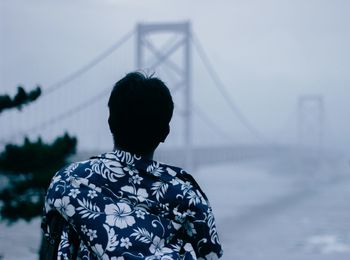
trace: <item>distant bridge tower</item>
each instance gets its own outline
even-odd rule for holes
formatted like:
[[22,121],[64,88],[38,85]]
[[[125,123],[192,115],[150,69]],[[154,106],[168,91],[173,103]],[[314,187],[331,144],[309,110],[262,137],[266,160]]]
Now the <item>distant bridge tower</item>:
[[[136,60],[137,69],[153,72],[161,65],[166,65],[171,71],[177,75],[178,82],[171,86],[170,85],[172,93],[176,90],[182,91],[183,97],[183,108],[182,113],[184,120],[184,130],[185,162],[185,166],[191,169],[193,166],[192,143],[192,115],[191,111],[192,105],[191,67],[191,50],[190,46],[191,34],[191,26],[190,22],[185,22],[183,23],[163,23],[149,24],[141,23],[137,25]],[[173,34],[176,36],[180,36],[180,40],[176,40],[162,47],[157,46],[156,41],[152,41],[151,36],[162,33]],[[178,60],[174,60],[173,54],[179,51],[183,52],[181,56]]]
[[323,145],[324,133],[324,103],[323,96],[319,95],[306,95],[304,96],[300,96],[298,102],[298,132],[299,145],[303,147],[313,148],[320,151]]

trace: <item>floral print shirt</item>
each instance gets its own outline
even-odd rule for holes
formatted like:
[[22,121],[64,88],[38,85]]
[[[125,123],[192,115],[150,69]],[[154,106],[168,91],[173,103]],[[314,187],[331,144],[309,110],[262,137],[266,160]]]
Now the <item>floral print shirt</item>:
[[57,255],[58,259],[71,259],[71,232],[77,235],[79,243],[78,258],[85,259],[111,259],[115,260],[142,259],[150,260],[157,259],[167,260],[184,259],[216,259],[222,256],[222,251],[215,225],[214,217],[206,196],[192,177],[182,169],[146,159],[124,151],[117,151],[103,154],[86,161],[73,163],[57,172],[53,178],[47,192],[45,203],[42,227],[46,238],[51,239],[49,223],[50,212],[58,212],[65,220],[59,239],[59,245]]

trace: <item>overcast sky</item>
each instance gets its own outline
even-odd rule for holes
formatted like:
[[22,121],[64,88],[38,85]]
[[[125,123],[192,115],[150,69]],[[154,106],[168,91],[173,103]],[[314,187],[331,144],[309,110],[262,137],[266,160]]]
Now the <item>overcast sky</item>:
[[[323,95],[326,115],[326,143],[347,147],[350,136],[350,124],[346,114],[350,108],[350,72],[350,0],[230,0],[224,1],[190,0],[163,1],[159,0],[142,1],[126,0],[0,0],[0,27],[0,92],[15,93],[16,86],[20,83],[29,88],[38,83],[46,87],[83,65],[134,28],[137,22],[166,22],[191,21],[193,31],[200,41],[220,77],[237,105],[260,132],[270,140],[292,143],[296,141],[297,98],[302,95]],[[3,138],[18,129],[24,130],[28,125],[33,126],[50,117],[56,115],[96,94],[99,90],[110,86],[127,72],[135,68],[135,37],[119,50],[87,74],[29,108],[21,115],[16,112],[9,112],[0,117]],[[243,127],[227,106],[206,73],[200,60],[194,51],[193,56],[193,82],[194,102],[222,129],[232,136],[232,143],[254,141],[254,137]],[[41,132],[47,137],[58,134],[65,128],[80,135],[82,147],[91,148],[88,141],[97,134],[107,135],[105,100],[95,104],[87,114],[100,118],[89,123],[74,116]],[[195,121],[195,143],[223,143],[228,141],[217,135],[196,117]],[[181,130],[175,130],[173,139],[181,140]],[[102,149],[111,140],[102,138]]]

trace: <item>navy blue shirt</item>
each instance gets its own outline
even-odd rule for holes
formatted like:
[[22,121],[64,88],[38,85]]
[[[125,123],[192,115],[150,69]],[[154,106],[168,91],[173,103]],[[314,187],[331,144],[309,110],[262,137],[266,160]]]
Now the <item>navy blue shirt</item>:
[[58,259],[71,259],[71,246],[70,232],[74,232],[78,238],[79,244],[78,257],[85,259],[109,259],[113,260],[142,259],[161,259],[165,260],[180,259],[216,259],[222,256],[222,251],[215,225],[214,216],[206,196],[192,177],[182,169],[157,162],[123,151],[117,151],[103,154],[86,161],[73,163],[62,169],[53,177],[45,201],[43,228],[46,238],[50,239],[51,235],[48,221],[48,217],[52,211],[56,211],[66,220],[59,238]]

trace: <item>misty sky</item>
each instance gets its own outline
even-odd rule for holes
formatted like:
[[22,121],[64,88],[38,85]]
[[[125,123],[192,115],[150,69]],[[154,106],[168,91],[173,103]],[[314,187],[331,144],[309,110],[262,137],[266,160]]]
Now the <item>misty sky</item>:
[[[83,65],[135,27],[136,22],[173,22],[190,20],[195,34],[200,40],[220,77],[227,87],[232,97],[247,117],[268,140],[290,143],[296,142],[296,113],[298,96],[308,94],[324,95],[326,114],[326,143],[346,147],[350,136],[350,124],[346,116],[350,106],[350,72],[350,1],[344,0],[233,0],[229,1],[185,0],[167,1],[153,0],[147,1],[125,0],[0,0],[0,92],[14,93],[19,82],[29,89],[39,82],[44,88]],[[135,68],[135,39],[131,38],[128,43],[91,71],[51,96],[44,97],[22,114],[12,111],[0,116],[1,137],[4,138],[18,129],[23,130],[87,99],[112,84],[127,72]],[[194,51],[193,56],[193,82],[194,102],[232,138],[231,143],[255,141],[251,134],[241,125],[220,96],[198,57]],[[89,140],[97,135],[108,135],[105,100],[93,106],[82,120],[74,117],[41,132],[48,138],[60,133],[65,129],[70,129],[81,136],[81,146],[89,148]],[[228,141],[218,136],[195,117],[195,142],[199,144],[208,142],[223,143]],[[174,130],[173,139],[181,139],[181,130]],[[99,118],[90,122],[86,120],[86,115]],[[102,138],[102,149],[111,140]]]

